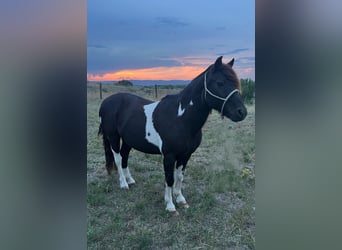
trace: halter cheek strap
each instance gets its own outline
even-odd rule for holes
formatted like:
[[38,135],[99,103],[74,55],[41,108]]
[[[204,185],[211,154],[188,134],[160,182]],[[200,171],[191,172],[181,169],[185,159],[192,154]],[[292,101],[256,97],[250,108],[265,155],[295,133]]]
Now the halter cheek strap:
[[228,94],[227,97],[224,98],[216,95],[210,91],[207,87],[206,77],[207,73],[208,72],[205,72],[204,79],[205,95],[205,101],[206,99],[206,93],[210,94],[212,96],[217,99],[222,100],[223,102],[221,109],[221,112],[220,112],[222,119],[223,117],[223,110],[226,103],[231,96],[236,92],[238,92],[238,89],[235,89]]

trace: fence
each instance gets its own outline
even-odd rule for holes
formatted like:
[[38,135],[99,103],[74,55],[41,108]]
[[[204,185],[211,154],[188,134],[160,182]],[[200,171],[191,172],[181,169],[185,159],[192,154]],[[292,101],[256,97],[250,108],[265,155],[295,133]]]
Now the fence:
[[101,82],[88,82],[87,85],[88,94],[88,98],[104,100],[107,97],[115,93],[122,92],[126,92],[138,95],[139,96],[153,100],[159,100],[165,96],[171,94],[175,94],[180,92],[186,86],[182,85],[156,85],[143,86],[139,85],[127,86],[123,86],[111,84],[105,84]]

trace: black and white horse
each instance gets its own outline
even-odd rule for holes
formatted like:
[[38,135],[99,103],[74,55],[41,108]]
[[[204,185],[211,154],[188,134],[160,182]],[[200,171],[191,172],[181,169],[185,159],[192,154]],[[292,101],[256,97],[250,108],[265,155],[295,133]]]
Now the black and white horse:
[[232,68],[234,59],[227,64],[222,64],[222,56],[197,77],[183,90],[179,94],[168,95],[159,101],[154,102],[128,93],[119,93],[108,97],[102,102],[99,112],[101,122],[98,133],[103,135],[107,171],[110,174],[115,164],[118,171],[121,188],[128,189],[130,184],[135,183],[127,165],[129,153],[132,148],[145,153],[162,155],[165,175],[165,193],[166,211],[177,212],[172,199],[172,191],[176,202],[187,208],[188,204],[181,191],[184,171],[191,155],[201,143],[202,134],[201,129],[206,121],[211,110],[214,109],[220,112],[221,116],[230,118],[234,122],[242,121],[247,116],[247,111],[240,94],[241,86],[236,74]]

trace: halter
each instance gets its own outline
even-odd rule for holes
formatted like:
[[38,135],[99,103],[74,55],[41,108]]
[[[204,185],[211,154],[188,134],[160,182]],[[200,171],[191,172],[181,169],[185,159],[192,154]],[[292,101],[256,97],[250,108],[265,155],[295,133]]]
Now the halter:
[[221,98],[223,97],[218,96],[213,93],[207,88],[207,84],[206,79],[207,72],[205,72],[204,79],[205,95],[205,101],[206,99],[206,93],[210,94],[212,96],[215,98],[219,99],[220,100],[224,101],[222,105],[220,115],[221,113],[221,117],[223,120],[223,110],[226,103],[231,96],[236,92],[238,92],[238,89],[235,89],[228,94],[226,98]]

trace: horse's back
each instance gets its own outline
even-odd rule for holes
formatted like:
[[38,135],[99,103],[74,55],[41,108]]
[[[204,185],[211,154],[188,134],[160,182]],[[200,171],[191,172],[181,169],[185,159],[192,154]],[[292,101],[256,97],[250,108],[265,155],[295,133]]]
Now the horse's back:
[[105,135],[110,136],[116,134],[132,147],[140,151],[148,153],[157,153],[159,152],[158,148],[146,141],[145,136],[145,131],[146,119],[144,111],[144,106],[153,102],[144,98],[128,93],[118,93],[108,97],[102,102],[99,113],[101,120],[102,131],[103,131]]
[[103,100],[101,104],[99,112],[99,116],[103,116],[107,114],[105,113],[110,113],[115,112],[119,110],[124,107],[128,107],[140,105],[145,105],[153,102],[133,94],[127,93],[117,93],[110,96]]
[[105,120],[112,119],[116,116],[116,117],[121,113],[126,113],[133,112],[135,108],[136,109],[152,102],[152,101],[143,98],[132,94],[126,93],[118,93],[110,96],[103,100],[100,107],[99,112],[99,116],[101,117],[101,121]]

